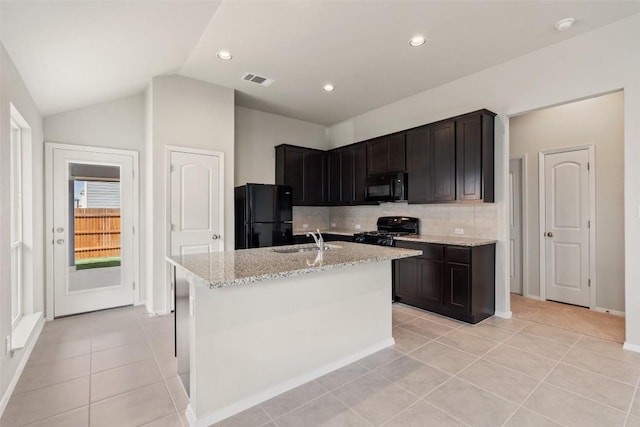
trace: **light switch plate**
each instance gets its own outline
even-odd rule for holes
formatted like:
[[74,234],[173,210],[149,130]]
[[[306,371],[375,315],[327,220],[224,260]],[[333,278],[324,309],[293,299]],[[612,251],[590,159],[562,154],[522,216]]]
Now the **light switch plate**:
[[335,223],[331,223],[331,227],[334,228],[336,227],[336,224]]
[[455,234],[460,235],[464,234],[464,229],[460,228],[455,228],[454,231]]
[[355,229],[360,229],[361,227],[361,225],[359,224],[355,224]]
[[309,228],[308,227],[308,224],[302,224],[302,228],[305,229]]

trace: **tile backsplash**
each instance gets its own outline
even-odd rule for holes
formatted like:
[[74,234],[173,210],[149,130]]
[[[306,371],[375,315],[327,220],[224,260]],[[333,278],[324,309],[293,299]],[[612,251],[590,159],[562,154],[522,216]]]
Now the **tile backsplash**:
[[[303,223],[309,224],[309,228],[318,228],[327,230],[334,228],[344,230],[363,231],[376,230],[376,219],[381,216],[398,216],[402,215],[420,218],[420,230],[421,234],[448,236],[456,235],[456,229],[463,230],[461,236],[483,238],[497,238],[498,213],[497,205],[493,203],[477,204],[451,204],[427,205],[400,203],[385,203],[380,205],[370,206],[315,207],[293,207],[294,229],[301,229]],[[360,230],[356,229],[356,225],[360,225]]]
[[326,230],[330,228],[330,207],[318,207],[294,206],[292,211],[293,221],[293,226],[294,230],[300,230],[304,229],[303,225],[306,224],[308,229],[313,230],[319,229]]

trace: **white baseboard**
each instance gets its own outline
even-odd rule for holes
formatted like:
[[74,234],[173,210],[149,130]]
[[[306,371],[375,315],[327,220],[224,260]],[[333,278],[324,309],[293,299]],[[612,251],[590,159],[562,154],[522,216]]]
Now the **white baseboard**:
[[16,386],[30,356],[37,340],[42,330],[46,320],[41,316],[34,328],[32,335],[28,341],[16,370],[0,402],[0,418],[3,414]]
[[625,342],[623,346],[623,349],[631,351],[640,353],[640,345],[632,344]]
[[529,295],[525,295],[524,297],[540,301],[544,301],[543,300],[540,296],[528,294]]
[[508,319],[512,318],[512,312],[510,311],[495,311],[494,315],[501,318]]
[[595,311],[596,311],[610,314],[618,316],[625,317],[625,312],[616,310],[608,309],[600,307],[596,307],[592,309]]
[[209,426],[263,402],[267,400],[345,366],[390,346],[395,345],[394,338],[388,338],[367,348],[321,367],[312,371],[271,387],[245,399],[226,406],[201,417],[197,418],[190,404],[187,408],[186,414],[191,427],[205,427]]

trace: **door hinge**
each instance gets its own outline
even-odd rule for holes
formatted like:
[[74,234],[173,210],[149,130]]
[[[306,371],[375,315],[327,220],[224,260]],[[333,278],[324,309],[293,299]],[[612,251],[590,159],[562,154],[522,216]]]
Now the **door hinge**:
[[173,223],[170,225],[170,229],[172,232],[175,231],[175,225]]
[[590,162],[587,162],[587,169],[589,172],[590,168]]
[[136,282],[133,282],[133,290],[136,290]]
[[132,170],[132,178],[135,179],[135,170]]
[[591,281],[592,280],[588,279],[588,287],[591,287]]
[[591,224],[590,220],[588,220],[588,228],[590,228]]
[[132,226],[132,233],[135,234],[135,226]]
[[175,169],[173,164],[171,164],[170,167],[170,173],[173,173]]

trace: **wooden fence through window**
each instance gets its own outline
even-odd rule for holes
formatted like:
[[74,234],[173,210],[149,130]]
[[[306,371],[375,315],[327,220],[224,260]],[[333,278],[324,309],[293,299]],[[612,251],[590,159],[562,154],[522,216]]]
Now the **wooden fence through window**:
[[121,225],[120,208],[75,208],[74,217],[75,237],[75,259],[82,259],[102,257],[120,256],[121,248]]

